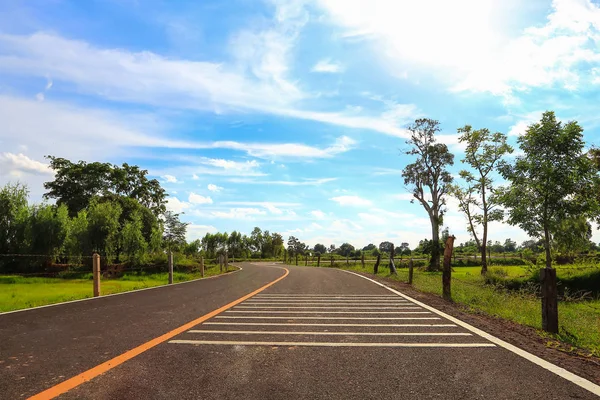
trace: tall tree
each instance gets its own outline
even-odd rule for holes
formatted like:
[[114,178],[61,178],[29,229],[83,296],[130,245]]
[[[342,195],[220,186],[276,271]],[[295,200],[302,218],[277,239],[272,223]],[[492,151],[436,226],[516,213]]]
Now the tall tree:
[[406,166],[402,174],[404,182],[412,193],[413,197],[420,202],[427,212],[431,223],[433,245],[429,266],[429,270],[440,270],[440,245],[439,230],[442,223],[445,210],[446,198],[452,182],[452,176],[446,168],[454,163],[454,155],[450,153],[447,146],[441,143],[436,143],[435,135],[440,129],[438,121],[430,119],[418,119],[408,127],[411,137],[406,143],[413,147],[406,154],[416,156],[416,161]]
[[316,244],[314,247],[314,251],[319,253],[320,254],[325,254],[327,251],[327,249],[325,245],[321,244]]
[[121,167],[107,163],[94,162],[90,163],[82,161],[74,163],[67,159],[51,156],[46,156],[50,161],[50,166],[55,172],[54,180],[43,184],[48,192],[43,195],[47,199],[55,199],[58,205],[64,204],[68,207],[70,215],[74,216],[89,205],[93,198],[113,195],[133,198],[145,207],[150,208],[156,217],[165,212],[166,194],[164,190],[156,179],[151,180],[147,178],[148,171],[140,169],[136,166],[131,166],[125,163]]
[[588,155],[584,153],[585,143],[582,135],[583,130],[575,120],[562,125],[557,119],[552,111],[543,112],[540,122],[530,125],[525,134],[518,139],[519,146],[523,154],[515,159],[514,163],[501,162],[500,170],[502,175],[511,185],[502,189],[501,201],[508,213],[508,223],[519,226],[532,237],[543,238],[547,268],[552,268],[551,244],[552,236],[558,231],[561,221],[572,216],[595,218],[599,215],[599,206],[596,191],[600,186],[598,170]]
[[164,230],[163,239],[166,245],[168,250],[174,250],[178,248],[186,243],[185,236],[187,231],[187,227],[188,223],[181,222],[179,218],[179,214],[174,213],[170,211],[166,211],[164,214]]
[[[473,171],[461,170],[459,175],[467,182],[467,189],[457,189],[453,190],[454,195],[458,198],[460,207],[467,217],[469,225],[468,229],[471,233],[480,247],[482,263],[482,274],[487,273],[487,257],[486,248],[488,240],[488,222],[499,221],[503,220],[503,211],[498,208],[499,204],[495,195],[492,176],[504,155],[512,153],[513,149],[507,143],[507,136],[499,132],[492,133],[486,128],[475,130],[468,124],[457,130],[461,135],[459,141],[466,144],[465,157],[462,161],[470,166]],[[481,242],[477,235],[476,226],[480,226],[482,230]],[[476,207],[481,212],[471,211],[471,206]],[[477,198],[473,195],[477,193]]]

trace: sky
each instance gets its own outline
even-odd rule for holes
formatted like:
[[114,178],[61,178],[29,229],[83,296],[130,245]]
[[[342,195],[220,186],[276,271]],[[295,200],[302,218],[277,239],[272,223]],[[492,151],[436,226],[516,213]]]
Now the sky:
[[[419,204],[412,204],[400,172],[413,159],[406,155],[407,124],[423,116],[441,121],[439,141],[447,144],[457,160],[449,170],[458,177],[464,155],[456,130],[466,124],[508,134],[511,145],[546,110],[554,110],[561,121],[576,120],[583,126],[587,144],[600,146],[600,4],[589,0],[454,0],[391,1],[377,0],[237,0],[226,1],[106,0],[72,1],[60,0],[0,1],[0,184],[16,180],[29,184],[32,201],[42,201],[43,182],[53,179],[45,154],[77,160],[137,164],[161,182],[170,195],[167,206],[188,223],[188,240],[196,239],[208,232],[237,230],[248,234],[254,226],[296,237],[310,245],[351,243],[358,247],[387,240],[414,246],[432,234],[427,214]],[[469,240],[465,219],[450,198],[444,222],[460,243]],[[527,235],[518,228],[498,222],[490,226],[490,240],[527,240]],[[597,229],[593,240],[600,241]]]

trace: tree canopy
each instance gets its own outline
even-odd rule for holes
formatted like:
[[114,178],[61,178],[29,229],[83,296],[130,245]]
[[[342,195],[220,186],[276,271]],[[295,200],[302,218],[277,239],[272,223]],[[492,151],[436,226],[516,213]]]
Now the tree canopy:
[[599,213],[597,191],[600,186],[598,171],[592,160],[584,151],[583,130],[575,120],[564,124],[558,121],[552,111],[546,111],[540,121],[529,126],[525,134],[518,139],[519,146],[524,155],[515,158],[514,163],[502,162],[500,168],[501,175],[511,184],[502,188],[501,201],[507,211],[509,223],[520,227],[532,237],[543,238],[546,255],[546,266],[551,269],[551,239],[559,230],[561,221],[574,216],[581,216],[587,218],[596,218]]

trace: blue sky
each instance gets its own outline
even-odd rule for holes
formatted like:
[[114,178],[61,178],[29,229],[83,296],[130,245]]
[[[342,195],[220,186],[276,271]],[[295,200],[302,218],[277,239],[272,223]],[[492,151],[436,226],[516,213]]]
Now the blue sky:
[[[588,0],[520,1],[462,0],[453,1],[313,0],[151,1],[133,0],[71,1],[55,0],[7,0],[0,3],[0,183],[18,180],[28,183],[34,200],[41,200],[43,182],[51,178],[43,156],[48,154],[74,159],[135,163],[148,170],[170,192],[169,209],[184,213],[190,240],[207,232],[239,230],[248,234],[254,226],[296,236],[308,243],[340,244],[346,240],[358,246],[389,240],[414,245],[431,233],[425,210],[410,201],[399,173],[411,159],[404,155],[407,124],[420,116],[438,119],[442,125],[440,139],[456,154],[455,175],[461,169],[462,149],[455,130],[466,124],[509,134],[511,144],[544,110],[553,109],[562,120],[576,119],[584,126],[587,143],[600,145],[598,105],[600,84],[600,5]],[[465,220],[450,199],[445,223],[461,242],[468,240]],[[496,222],[491,228],[491,241],[528,238],[520,229]]]

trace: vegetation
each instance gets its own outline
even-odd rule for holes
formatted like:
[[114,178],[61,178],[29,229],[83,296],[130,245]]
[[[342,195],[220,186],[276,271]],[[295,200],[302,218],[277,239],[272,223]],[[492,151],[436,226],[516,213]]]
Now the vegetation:
[[563,124],[556,120],[554,113],[549,111],[544,113],[540,122],[531,125],[518,140],[523,156],[517,157],[514,163],[502,162],[500,169],[502,175],[511,185],[502,189],[501,202],[507,210],[509,223],[520,227],[532,237],[543,238],[547,268],[552,268],[552,236],[559,232],[562,221],[578,217],[597,218],[600,213],[597,191],[600,187],[600,179],[597,168],[590,157],[584,152],[585,144],[582,133],[583,129],[574,121]]
[[[481,273],[485,274],[487,270],[487,256],[488,226],[489,222],[500,221],[504,218],[502,210],[497,208],[499,205],[494,191],[492,175],[504,155],[512,152],[512,148],[506,143],[507,138],[504,134],[497,132],[493,134],[487,129],[473,130],[469,124],[457,131],[461,134],[459,141],[466,144],[464,163],[468,164],[475,172],[467,170],[460,170],[460,176],[465,180],[467,187],[463,189],[457,186],[453,187],[452,192],[459,202],[459,207],[466,215],[468,222],[468,230],[472,235],[481,251],[482,267]],[[476,226],[481,226],[482,232],[480,240],[476,230]],[[476,209],[480,210],[479,214]]]
[[407,154],[417,156],[416,162],[406,166],[402,174],[405,184],[410,188],[414,198],[418,200],[427,212],[431,223],[432,233],[431,260],[429,270],[440,270],[440,245],[439,232],[445,210],[446,196],[451,188],[452,176],[446,167],[453,165],[454,155],[449,152],[448,147],[444,144],[436,143],[435,133],[439,132],[439,122],[431,119],[418,119],[408,127],[412,137],[406,142],[413,147]]

